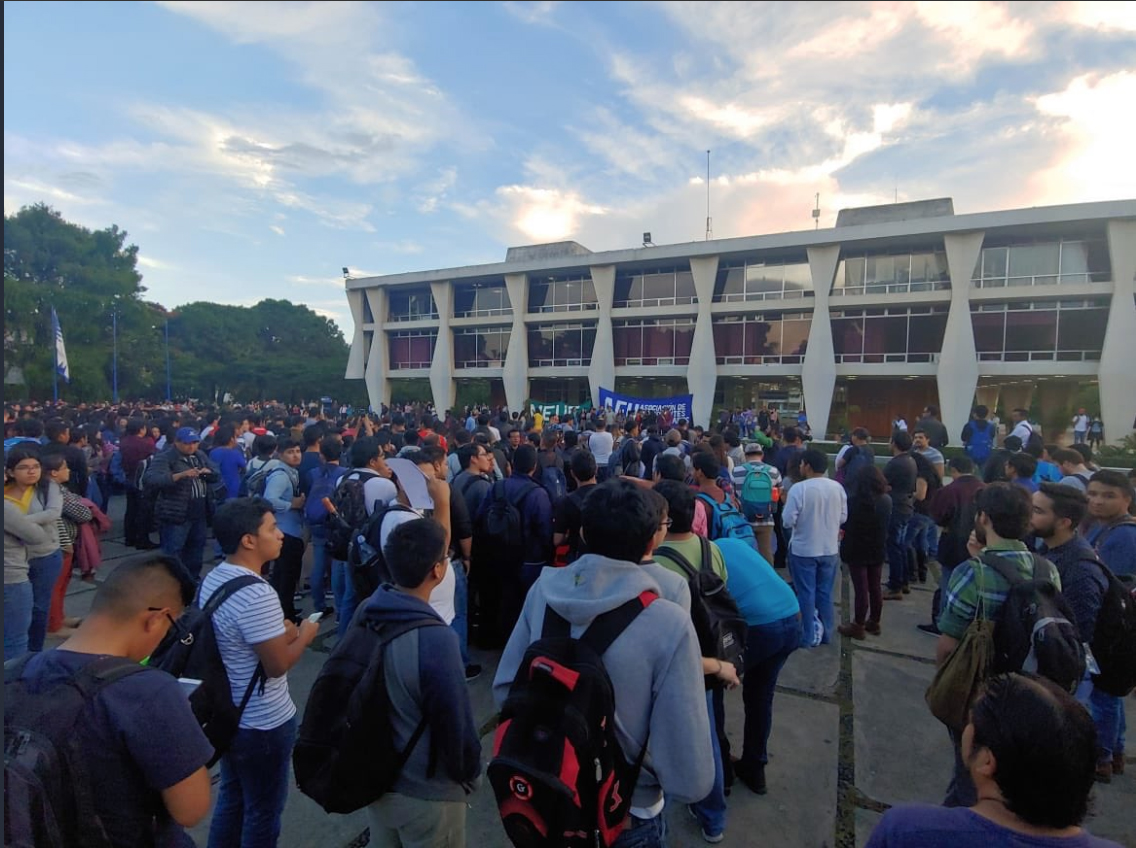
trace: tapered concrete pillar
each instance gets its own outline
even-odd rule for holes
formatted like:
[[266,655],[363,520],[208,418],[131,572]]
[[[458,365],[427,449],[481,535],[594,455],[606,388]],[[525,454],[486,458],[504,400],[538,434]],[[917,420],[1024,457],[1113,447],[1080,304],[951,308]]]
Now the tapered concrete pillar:
[[1136,305],[1134,301],[1136,269],[1136,220],[1115,220],[1108,223],[1108,239],[1114,289],[1110,307],[1099,372],[1099,384],[1105,440],[1109,443],[1118,443],[1133,432],[1136,416],[1136,316]]
[[592,403],[595,408],[599,408],[599,392],[601,386],[614,392],[615,374],[613,335],[611,312],[614,292],[615,266],[593,266],[590,271],[597,298],[598,314],[595,342],[592,352],[588,374]]
[[386,316],[387,302],[386,290],[380,287],[365,289],[366,295],[375,323],[366,357],[364,376],[370,404],[375,410],[379,410],[382,404],[389,402],[389,370],[387,339],[381,325]]
[[454,405],[455,385],[453,377],[453,347],[450,320],[452,316],[452,285],[449,281],[431,282],[431,291],[440,319],[437,338],[430,370],[431,389],[436,413],[440,416]]
[[524,319],[527,312],[527,276],[523,274],[513,274],[504,276],[512,310],[513,320],[503,371],[503,383],[507,402],[510,412],[522,410],[529,393],[528,368],[527,332]]
[[840,255],[840,245],[827,245],[807,248],[814,295],[814,308],[802,373],[802,388],[808,421],[814,437],[820,440],[826,437],[836,379],[835,357],[829,309],[829,297]]
[[691,258],[690,263],[698,300],[698,310],[687,374],[688,390],[692,395],[692,424],[710,427],[717,376],[716,354],[714,345],[711,307],[718,265],[718,256]]
[[961,433],[969,419],[978,382],[979,370],[969,303],[970,281],[983,243],[984,232],[973,232],[958,234],[946,234],[944,238],[951,283],[951,302],[937,372],[937,377],[941,419],[947,430],[950,444],[957,445],[961,443]]
[[364,312],[363,303],[365,295],[363,290],[348,290],[346,294],[354,326],[354,331],[345,372],[344,379],[360,379],[364,378],[365,362]]

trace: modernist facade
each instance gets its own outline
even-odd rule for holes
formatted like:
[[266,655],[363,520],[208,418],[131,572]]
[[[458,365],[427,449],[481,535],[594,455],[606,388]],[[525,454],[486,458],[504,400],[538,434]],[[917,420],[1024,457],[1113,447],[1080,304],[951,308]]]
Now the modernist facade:
[[696,421],[706,425],[719,408],[766,403],[792,412],[804,404],[815,432],[834,432],[849,424],[863,424],[883,436],[894,414],[917,415],[924,403],[937,403],[955,444],[974,401],[1008,409],[1051,397],[1059,401],[1097,381],[1106,436],[1111,442],[1131,432],[1136,414],[1136,199],[961,215],[944,199],[841,211],[834,228],[594,253],[573,242],[510,249],[504,263],[355,279],[346,282],[355,328],[346,377],[365,380],[371,404],[401,399],[411,385],[426,389],[439,410],[463,400],[463,387],[475,384],[517,410],[528,399],[596,403],[600,386],[647,397],[692,393]]

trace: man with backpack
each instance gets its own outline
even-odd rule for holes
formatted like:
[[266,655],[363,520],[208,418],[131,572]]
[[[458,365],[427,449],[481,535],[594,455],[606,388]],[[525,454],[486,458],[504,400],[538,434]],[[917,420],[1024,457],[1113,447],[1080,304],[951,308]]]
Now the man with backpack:
[[692,458],[693,476],[697,491],[697,500],[704,505],[707,519],[707,539],[714,540],[725,538],[737,538],[757,550],[757,545],[753,528],[735,505],[733,497],[722,489],[718,482],[722,469],[718,460],[711,450],[696,451]]
[[278,528],[272,505],[262,498],[236,498],[220,506],[214,521],[214,532],[227,558],[204,577],[197,600],[202,607],[231,580],[247,580],[212,614],[212,626],[230,686],[233,703],[240,707],[239,728],[221,762],[221,782],[209,833],[209,848],[251,848],[255,846],[275,846],[280,835],[281,817],[288,790],[289,760],[296,734],[295,707],[289,692],[287,674],[318,634],[318,624],[305,618],[298,627],[286,619],[277,593],[260,575],[265,564],[279,557],[285,536]]
[[[659,586],[639,564],[658,530],[658,519],[645,493],[624,484],[598,485],[584,503],[583,528],[590,552],[563,569],[545,569],[528,594],[522,614],[502,656],[494,683],[494,699],[503,712],[489,773],[507,829],[571,821],[590,838],[596,832],[601,846],[662,846],[665,840],[664,798],[680,803],[702,800],[713,786],[712,739],[702,690],[698,640],[688,613],[675,604],[658,598]],[[603,793],[603,819],[592,806],[584,811],[572,805],[571,796],[556,792],[542,774],[549,768],[528,758],[551,752],[559,763],[566,743],[578,762],[600,761],[601,773],[579,768],[576,785],[594,798],[610,776],[620,794]],[[556,724],[543,743],[536,743],[538,705],[526,710],[520,697],[544,682],[547,686],[539,703],[560,713],[575,691],[607,692],[600,705],[589,710],[585,743],[570,725]],[[555,673],[558,667],[578,670],[587,685],[569,688],[552,684],[573,678]],[[529,648],[556,648],[540,652],[550,660],[534,666]],[[598,655],[600,663],[576,666],[575,656]],[[571,642],[551,643],[552,637],[571,636]],[[553,802],[548,808],[535,806],[546,799]],[[616,744],[599,749],[607,739]]]
[[126,510],[124,520],[125,545],[145,551],[157,547],[149,538],[151,513],[144,502],[142,489],[136,484],[140,481],[138,474],[139,465],[155,453],[154,441],[146,435],[146,422],[140,418],[130,418],[127,424],[125,434],[121,440],[119,453],[126,478]]
[[597,469],[593,455],[585,451],[579,451],[571,458],[570,468],[571,476],[577,486],[561,503],[554,513],[554,547],[558,548],[566,544],[565,562],[571,563],[586,551],[586,545],[581,535],[583,507],[584,500],[597,484],[596,477]]
[[997,429],[993,423],[988,420],[989,410],[986,405],[979,405],[975,407],[972,419],[964,426],[961,436],[967,455],[977,466],[981,467],[989,457],[994,446],[997,433]]
[[813,648],[813,634],[811,624],[815,614],[819,616],[824,631],[821,644],[831,643],[835,629],[835,619],[832,596],[835,577],[839,567],[839,530],[848,517],[847,495],[842,486],[827,477],[827,457],[820,450],[810,449],[801,454],[800,461],[800,481],[791,488],[784,508],[783,523],[792,533],[788,555],[788,562],[803,621],[801,647]]
[[[182,844],[187,838],[180,828],[196,825],[209,812],[210,782],[206,765],[213,752],[179,683],[169,674],[140,665],[172,628],[185,607],[188,592],[178,560],[157,552],[124,559],[98,587],[90,611],[78,628],[58,649],[27,655],[5,669],[5,834],[9,845],[101,845],[109,848]],[[61,841],[51,842],[43,826],[54,816]]]
[[[431,593],[442,583],[449,565],[445,530],[434,520],[415,518],[390,530],[383,553],[394,584],[383,586],[366,602],[355,628],[373,629],[382,640],[386,631],[402,632],[388,641],[374,660],[375,636],[361,643],[366,653],[359,656],[361,663],[380,662],[387,697],[393,750],[401,753],[402,767],[388,791],[367,806],[372,846],[430,845],[465,846],[466,800],[479,776],[481,750],[465,680],[457,638],[430,604]],[[385,720],[370,710],[364,718],[370,723]]]
[[773,548],[774,516],[779,504],[781,476],[777,468],[764,462],[764,447],[757,442],[745,445],[745,463],[737,465],[733,470],[734,488],[738,494],[741,511],[753,529],[757,544],[757,550],[766,561],[772,564],[774,557]]
[[1077,451],[1067,448],[1062,448],[1053,452],[1051,458],[1058,467],[1062,476],[1057,482],[1063,485],[1071,486],[1083,493],[1087,493],[1088,483],[1094,472],[1085,465],[1084,457]]
[[[995,635],[999,626],[999,615],[1011,592],[1011,582],[992,564],[999,560],[1021,580],[1042,579],[1060,591],[1061,581],[1058,571],[1049,561],[1031,554],[1021,539],[1029,532],[1032,507],[1029,494],[1020,487],[1001,482],[988,485],[977,493],[974,529],[968,547],[971,557],[954,568],[943,601],[937,624],[940,632],[936,649],[936,663],[942,666],[959,645],[971,623],[980,615],[987,620],[995,622]],[[943,806],[972,806],[977,800],[973,783],[961,755],[961,731],[950,729],[955,751],[954,774]],[[1009,669],[992,669],[994,673]]]
[[325,436],[319,442],[319,450],[323,465],[310,469],[306,482],[301,479],[301,487],[306,493],[303,510],[305,523],[309,530],[312,546],[311,594],[314,611],[329,614],[334,611],[326,602],[329,583],[335,603],[334,609],[339,611],[341,617],[353,598],[353,589],[350,575],[346,574],[347,562],[333,559],[327,550],[327,523],[330,515],[323,499],[331,499],[340,478],[349,472],[340,463],[343,450],[342,441],[336,436]]

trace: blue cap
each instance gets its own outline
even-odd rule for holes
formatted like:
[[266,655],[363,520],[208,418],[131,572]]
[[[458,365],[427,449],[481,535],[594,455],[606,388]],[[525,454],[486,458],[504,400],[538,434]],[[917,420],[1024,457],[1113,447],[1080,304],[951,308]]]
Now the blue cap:
[[183,427],[178,429],[175,436],[175,440],[182,443],[193,443],[201,441],[200,435],[194,428],[188,427]]

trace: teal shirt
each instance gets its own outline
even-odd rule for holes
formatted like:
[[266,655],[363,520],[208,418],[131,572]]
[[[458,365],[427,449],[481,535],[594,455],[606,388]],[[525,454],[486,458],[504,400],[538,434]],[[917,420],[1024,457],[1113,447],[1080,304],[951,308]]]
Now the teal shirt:
[[749,545],[741,540],[725,538],[715,542],[721,550],[729,576],[728,588],[747,624],[753,626],[771,623],[798,614],[799,605],[794,591],[763,557]]

